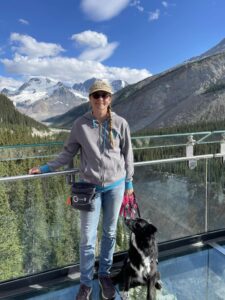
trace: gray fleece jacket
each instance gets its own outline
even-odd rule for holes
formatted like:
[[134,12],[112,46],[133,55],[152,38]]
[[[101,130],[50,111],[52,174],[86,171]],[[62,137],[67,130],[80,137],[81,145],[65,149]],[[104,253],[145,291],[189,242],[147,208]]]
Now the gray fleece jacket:
[[112,120],[114,147],[110,144],[109,133],[109,120],[106,120],[101,124],[95,119],[91,112],[88,112],[77,119],[74,123],[69,137],[64,145],[64,149],[55,160],[48,163],[47,164],[51,171],[69,163],[76,154],[80,151],[80,177],[87,181],[103,187],[111,184],[123,178],[128,182],[132,181],[133,171],[134,173],[133,162],[133,154],[129,127],[127,121],[112,111]]

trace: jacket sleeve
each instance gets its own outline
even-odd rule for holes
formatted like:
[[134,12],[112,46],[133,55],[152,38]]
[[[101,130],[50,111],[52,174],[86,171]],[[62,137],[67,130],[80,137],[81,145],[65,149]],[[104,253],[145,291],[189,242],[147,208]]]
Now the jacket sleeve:
[[132,188],[132,183],[134,171],[133,158],[133,152],[131,140],[130,131],[128,123],[126,122],[124,125],[123,133],[122,137],[122,141],[121,145],[122,149],[122,153],[124,157],[125,162],[126,176],[126,180],[125,178],[126,184],[126,189],[128,188]]
[[69,136],[67,140],[64,145],[63,151],[58,155],[56,159],[47,163],[48,166],[51,171],[53,171],[64,165],[66,165],[70,163],[75,155],[77,154],[80,148],[80,145],[77,140],[76,137],[78,134],[79,130],[77,127],[77,123],[75,122],[72,128]]

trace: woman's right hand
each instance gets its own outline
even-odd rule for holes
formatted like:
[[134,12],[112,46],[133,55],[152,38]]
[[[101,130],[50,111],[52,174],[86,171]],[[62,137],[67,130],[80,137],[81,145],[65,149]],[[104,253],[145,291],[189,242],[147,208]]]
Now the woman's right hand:
[[34,167],[29,170],[29,175],[40,174],[41,174],[41,171],[39,167]]

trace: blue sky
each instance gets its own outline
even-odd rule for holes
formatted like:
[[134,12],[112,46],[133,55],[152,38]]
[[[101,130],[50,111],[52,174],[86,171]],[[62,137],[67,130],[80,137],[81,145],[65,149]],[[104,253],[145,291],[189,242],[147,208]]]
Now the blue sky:
[[18,0],[0,0],[0,90],[5,87],[14,88],[33,76],[45,76],[71,84],[84,81],[92,77],[111,79],[122,79],[130,83],[134,83],[154,74],[159,73],[205,51],[219,43],[225,36],[225,0],[171,0],[165,1],[153,0]]

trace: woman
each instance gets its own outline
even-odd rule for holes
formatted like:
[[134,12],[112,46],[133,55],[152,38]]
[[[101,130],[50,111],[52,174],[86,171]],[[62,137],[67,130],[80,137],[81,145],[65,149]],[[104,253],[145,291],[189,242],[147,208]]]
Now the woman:
[[88,112],[77,119],[74,123],[69,137],[64,146],[63,152],[54,160],[41,167],[31,169],[29,173],[34,174],[52,171],[70,162],[80,149],[80,176],[82,180],[96,184],[97,195],[95,202],[95,210],[91,212],[80,211],[81,227],[80,256],[80,288],[76,300],[88,300],[92,290],[93,271],[95,256],[95,246],[97,234],[97,229],[101,208],[103,213],[103,230],[98,271],[99,281],[102,291],[102,295],[104,299],[111,299],[115,297],[115,289],[110,278],[110,270],[112,263],[115,244],[117,223],[120,209],[124,193],[129,194],[133,193],[132,179],[133,173],[133,153],[131,144],[130,131],[127,121],[111,111],[112,91],[111,86],[105,81],[98,80],[90,87],[89,96],[92,112]]

